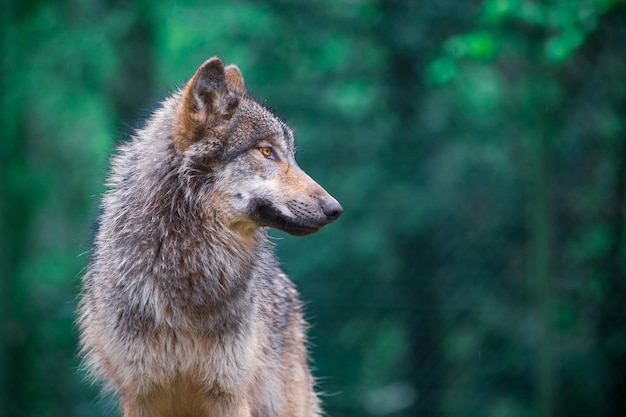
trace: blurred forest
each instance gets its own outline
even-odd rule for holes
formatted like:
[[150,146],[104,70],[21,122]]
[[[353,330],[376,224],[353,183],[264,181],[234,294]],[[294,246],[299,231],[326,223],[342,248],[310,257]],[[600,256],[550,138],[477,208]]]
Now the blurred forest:
[[214,54],[241,67],[249,90],[278,112],[297,131],[300,165],[342,203],[346,212],[338,222],[311,237],[299,238],[273,232],[282,262],[301,290],[311,324],[311,355],[327,412],[332,416],[507,417],[626,416],[626,3],[618,0],[333,0],[95,1],[3,0],[1,13],[0,230],[0,416],[119,416],[116,406],[85,380],[76,355],[75,305],[109,159],[118,141],[164,97],[181,87],[203,61]]

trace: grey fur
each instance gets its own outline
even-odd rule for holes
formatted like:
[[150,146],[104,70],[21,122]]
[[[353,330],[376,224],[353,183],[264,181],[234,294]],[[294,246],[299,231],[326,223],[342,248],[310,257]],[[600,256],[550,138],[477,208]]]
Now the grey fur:
[[[304,322],[296,288],[280,269],[263,226],[275,226],[295,234],[311,233],[332,221],[341,213],[340,205],[296,166],[292,132],[281,120],[247,95],[237,67],[224,67],[219,59],[213,58],[203,64],[184,90],[166,99],[141,130],[119,149],[112,163],[90,265],[84,277],[79,322],[84,363],[95,379],[106,381],[108,388],[121,396],[125,416],[312,416],[321,413],[306,360]],[[261,156],[256,147],[271,148],[271,158]]]

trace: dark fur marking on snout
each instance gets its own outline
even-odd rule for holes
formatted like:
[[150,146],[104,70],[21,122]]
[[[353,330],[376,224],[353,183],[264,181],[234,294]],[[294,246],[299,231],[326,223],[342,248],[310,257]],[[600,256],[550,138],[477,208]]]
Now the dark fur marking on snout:
[[286,232],[293,235],[301,236],[313,233],[317,231],[326,224],[325,222],[305,223],[298,219],[285,216],[273,206],[270,201],[263,199],[253,199],[249,205],[251,218],[263,226],[272,227]]
[[319,216],[314,211],[310,209],[309,205],[303,202],[296,200],[289,200],[286,204],[290,211],[298,216],[298,218],[304,219],[305,221],[316,222],[320,222]]

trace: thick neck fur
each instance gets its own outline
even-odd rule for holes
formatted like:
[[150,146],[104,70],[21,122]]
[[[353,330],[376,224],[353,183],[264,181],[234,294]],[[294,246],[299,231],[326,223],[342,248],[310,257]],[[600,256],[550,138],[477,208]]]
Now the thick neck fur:
[[[96,251],[92,266],[104,273],[96,274],[109,280],[108,285],[117,289],[112,294],[123,299],[116,306],[125,305],[125,311],[110,312],[119,318],[120,325],[136,323],[139,316],[143,319],[142,326],[133,325],[137,334],[156,326],[183,326],[191,330],[215,333],[243,323],[255,304],[255,283],[250,277],[255,276],[255,259],[262,253],[269,252],[267,236],[261,228],[245,233],[231,228],[220,208],[220,194],[213,189],[209,172],[191,172],[185,167],[184,158],[174,150],[170,131],[162,128],[164,124],[172,126],[173,121],[166,116],[173,113],[167,106],[176,106],[178,96],[165,102],[165,110],[157,111],[147,126],[122,148],[113,161],[113,168],[109,183],[110,191],[106,194],[101,228],[96,240]],[[114,265],[102,260],[119,259]]]

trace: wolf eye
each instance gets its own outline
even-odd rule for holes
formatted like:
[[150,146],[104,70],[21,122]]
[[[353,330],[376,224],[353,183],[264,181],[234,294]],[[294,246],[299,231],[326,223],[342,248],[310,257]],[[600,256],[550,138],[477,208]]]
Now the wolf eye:
[[273,152],[271,147],[260,147],[259,149],[261,153],[264,157],[269,158],[273,156]]

